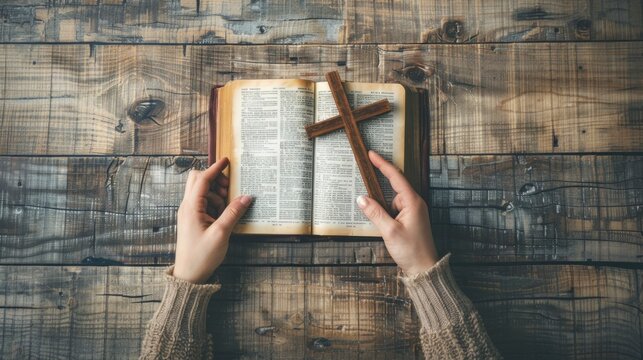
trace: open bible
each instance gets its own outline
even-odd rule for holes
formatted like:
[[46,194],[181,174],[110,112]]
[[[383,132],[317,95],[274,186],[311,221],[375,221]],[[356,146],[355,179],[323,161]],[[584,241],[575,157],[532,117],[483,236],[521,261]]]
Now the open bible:
[[[236,80],[213,90],[210,113],[210,155],[219,158],[228,156],[231,164],[228,170],[230,180],[229,199],[245,193],[255,197],[254,203],[235,228],[235,233],[367,236],[380,236],[379,232],[360,211],[355,202],[357,196],[367,194],[347,137],[342,129],[311,140],[307,138],[304,126],[335,116],[338,112],[327,83],[296,79],[281,80]],[[418,191],[422,176],[422,151],[426,136],[420,102],[421,97],[417,91],[395,84],[356,83],[346,82],[344,86],[352,109],[385,98],[390,102],[393,111],[359,123],[359,128],[367,148],[374,150],[400,168]],[[394,194],[387,180],[377,172],[386,200],[390,203]]]

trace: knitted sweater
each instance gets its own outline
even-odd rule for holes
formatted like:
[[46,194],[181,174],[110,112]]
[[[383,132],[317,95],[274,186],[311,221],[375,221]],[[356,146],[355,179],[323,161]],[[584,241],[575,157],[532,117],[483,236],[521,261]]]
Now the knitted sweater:
[[[421,346],[426,359],[497,359],[501,358],[487,334],[480,318],[469,299],[461,292],[454,279],[449,266],[449,255],[447,255],[434,266],[422,273],[409,277],[401,277],[414,304],[421,324],[420,337]],[[211,340],[206,333],[205,322],[207,306],[211,296],[221,288],[219,284],[192,284],[172,277],[173,266],[166,271],[166,287],[160,306],[148,324],[140,359],[193,359],[212,358],[213,349]]]

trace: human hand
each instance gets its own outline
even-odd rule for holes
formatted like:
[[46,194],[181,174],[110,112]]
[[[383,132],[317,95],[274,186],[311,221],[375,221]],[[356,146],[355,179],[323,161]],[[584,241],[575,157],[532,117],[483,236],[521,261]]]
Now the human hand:
[[394,219],[374,200],[366,196],[360,196],[356,199],[358,205],[367,218],[380,230],[386,247],[393,259],[408,277],[426,270],[434,265],[438,260],[437,252],[434,244],[429,217],[428,208],[425,202],[413,189],[400,170],[373,151],[369,151],[369,157],[374,166],[378,168],[390,182],[393,189],[397,194],[392,201],[392,209],[399,212]]
[[193,283],[204,283],[222,262],[228,249],[229,238],[234,226],[246,211],[252,201],[252,196],[243,195],[236,198],[226,207],[225,200],[228,194],[229,180],[222,172],[230,162],[227,158],[223,158],[204,171],[191,170],[187,179],[184,197],[178,210],[177,223],[177,241],[175,267],[173,275],[177,278]]

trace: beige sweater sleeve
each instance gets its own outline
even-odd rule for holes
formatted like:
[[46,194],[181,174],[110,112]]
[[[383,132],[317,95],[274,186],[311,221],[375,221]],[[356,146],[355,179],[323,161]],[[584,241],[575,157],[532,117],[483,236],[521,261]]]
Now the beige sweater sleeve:
[[484,328],[483,324],[471,301],[461,292],[454,279],[449,266],[450,253],[444,257],[434,266],[422,273],[409,277],[401,278],[407,289],[415,307],[422,326],[420,333],[421,346],[426,359],[500,359],[501,356],[492,343]]
[[148,324],[145,337],[143,341],[140,359],[207,359],[212,358],[212,344],[206,332],[206,322],[207,306],[212,295],[220,289],[220,284],[193,284],[173,277],[173,266],[166,270],[165,275],[166,285],[164,294],[158,309]]

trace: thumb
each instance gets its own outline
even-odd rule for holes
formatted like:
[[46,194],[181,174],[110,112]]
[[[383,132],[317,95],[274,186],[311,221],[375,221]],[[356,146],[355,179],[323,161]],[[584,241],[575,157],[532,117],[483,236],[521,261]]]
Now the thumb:
[[235,225],[244,214],[252,202],[253,198],[248,195],[243,195],[236,198],[231,202],[228,205],[224,210],[220,216],[213,225],[215,225],[225,232],[225,233],[230,234]]
[[381,234],[384,234],[395,225],[396,221],[390,216],[378,202],[366,196],[358,196],[356,201],[359,207],[366,217],[377,227]]

